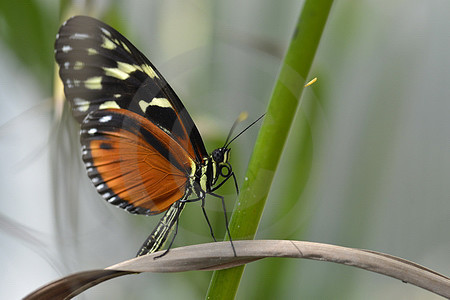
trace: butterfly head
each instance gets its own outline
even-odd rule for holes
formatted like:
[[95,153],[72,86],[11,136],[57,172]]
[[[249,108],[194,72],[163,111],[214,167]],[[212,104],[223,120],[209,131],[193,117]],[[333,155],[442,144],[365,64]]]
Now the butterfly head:
[[214,168],[211,185],[215,185],[219,177],[223,177],[224,179],[219,185],[212,190],[214,190],[221,186],[221,185],[231,177],[233,177],[235,181],[236,189],[238,191],[236,180],[231,166],[229,162],[230,154],[230,150],[229,145],[235,140],[243,133],[252,126],[264,116],[264,114],[254,121],[238,134],[234,138],[230,139],[234,129],[241,122],[247,118],[247,113],[243,112],[239,116],[231,128],[227,138],[223,147],[214,150],[211,155],[212,161]]
[[222,147],[214,150],[211,155],[212,158],[219,171],[216,176],[221,176],[226,178],[229,177],[232,172],[232,168],[228,161],[230,156],[230,151],[231,149],[226,147]]

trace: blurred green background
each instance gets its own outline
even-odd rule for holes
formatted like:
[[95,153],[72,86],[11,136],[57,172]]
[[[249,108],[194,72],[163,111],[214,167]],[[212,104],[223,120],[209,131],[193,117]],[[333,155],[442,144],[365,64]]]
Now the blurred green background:
[[[109,266],[133,256],[159,218],[131,215],[104,202],[87,179],[80,157],[77,125],[65,108],[63,114],[52,99],[54,75],[53,44],[62,14],[90,14],[102,19],[126,35],[158,68],[181,98],[193,117],[210,151],[222,144],[233,121],[241,111],[248,111],[252,121],[264,112],[284,53],[287,47],[303,2],[287,0],[215,1],[88,1],[68,12],[51,1],[0,1],[0,186],[2,193],[0,212],[0,299],[17,299],[46,283],[73,272]],[[257,238],[306,240],[374,250],[398,256],[424,265],[448,276],[450,272],[450,3],[446,1],[335,1],[310,76],[318,78],[318,82],[306,89],[267,202]],[[390,278],[341,265],[306,260],[268,259],[247,266],[237,295],[237,299],[439,299],[435,295]],[[189,272],[177,274],[139,274],[116,279],[93,288],[82,295],[79,299],[200,299],[205,295],[212,272]],[[212,241],[199,204],[193,202],[183,213],[175,246]],[[257,125],[233,143],[232,166],[241,184],[257,132]],[[216,233],[223,237],[224,229],[221,204],[213,198],[206,205]],[[220,189],[230,211],[236,199],[232,183]]]

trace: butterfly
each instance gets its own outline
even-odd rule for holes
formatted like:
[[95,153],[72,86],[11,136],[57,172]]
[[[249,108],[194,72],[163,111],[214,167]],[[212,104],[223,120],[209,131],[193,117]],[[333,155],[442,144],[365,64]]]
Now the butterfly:
[[55,43],[55,57],[59,67],[59,74],[64,86],[64,92],[76,120],[81,123],[80,135],[82,158],[88,175],[98,192],[106,201],[134,214],[149,215],[165,213],[158,224],[138,252],[138,256],[157,251],[162,248],[171,230],[176,229],[169,250],[175,237],[180,215],[187,202],[201,201],[202,209],[215,240],[204,206],[208,194],[220,199],[223,204],[228,235],[230,239],[223,196],[214,192],[232,177],[238,190],[235,174],[229,162],[230,152],[228,138],[223,147],[216,149],[209,155],[197,128],[183,104],[165,79],[144,55],[119,32],[99,20],[85,16],[75,16],[63,23],[58,32]]

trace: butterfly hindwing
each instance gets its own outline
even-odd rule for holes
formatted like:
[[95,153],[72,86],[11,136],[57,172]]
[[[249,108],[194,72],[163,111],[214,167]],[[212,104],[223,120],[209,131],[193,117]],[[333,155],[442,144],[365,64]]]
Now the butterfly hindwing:
[[174,202],[187,197],[190,190],[187,187],[191,173],[195,172],[196,167],[192,157],[169,135],[153,123],[138,114],[122,109],[110,109],[91,112],[82,123],[81,132],[81,139],[83,158],[90,178],[98,191],[104,199],[133,213],[150,215],[159,213],[168,209]]
[[60,68],[60,76],[63,82],[66,97],[71,104],[73,114],[80,123],[91,112],[104,109],[126,109],[144,117],[162,129],[166,134],[170,135],[198,162],[208,155],[197,128],[178,97],[163,77],[147,58],[122,35],[111,27],[95,19],[84,16],[76,16],[65,22],[61,27],[55,43],[55,56]]

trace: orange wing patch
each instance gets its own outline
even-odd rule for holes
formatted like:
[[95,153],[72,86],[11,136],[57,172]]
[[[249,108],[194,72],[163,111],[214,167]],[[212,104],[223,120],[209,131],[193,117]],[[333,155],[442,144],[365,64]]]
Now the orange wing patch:
[[137,214],[157,214],[166,210],[175,202],[189,195],[189,177],[191,173],[192,159],[186,151],[174,140],[162,130],[144,117],[129,111],[121,109],[101,110],[90,114],[83,123],[81,140],[83,145],[83,157],[90,177],[100,194],[109,202]]

